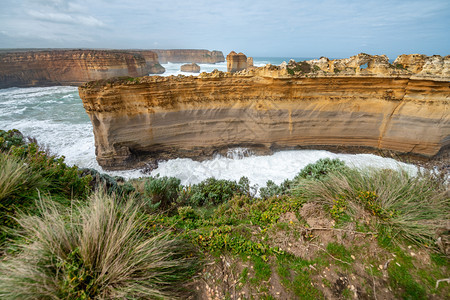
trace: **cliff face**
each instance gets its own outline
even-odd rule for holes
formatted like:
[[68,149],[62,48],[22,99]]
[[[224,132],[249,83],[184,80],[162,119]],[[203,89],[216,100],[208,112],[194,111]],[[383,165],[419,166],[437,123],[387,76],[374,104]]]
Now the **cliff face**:
[[164,68],[159,65],[156,54],[151,52],[141,54],[131,53],[123,51],[99,50],[53,50],[49,51],[7,52],[0,52],[0,88],[57,85],[79,85],[87,81],[104,79],[119,76],[141,76],[157,72],[164,72]]
[[150,50],[158,54],[158,58],[160,63],[165,63],[169,62],[176,63],[211,63],[224,62],[225,60],[222,52],[214,50],[214,51],[205,50],[197,49],[175,49],[167,50],[155,49]]
[[153,51],[147,50],[132,50],[134,51],[130,51],[130,53],[141,55],[143,56],[146,62],[148,70],[149,70],[148,74],[161,74],[165,72],[165,68],[160,65],[159,59],[157,53]]
[[139,82],[88,83],[79,88],[80,96],[93,124],[98,162],[105,169],[121,169],[142,166],[148,158],[195,157],[205,157],[228,147],[245,146],[262,153],[277,149],[292,149],[300,147],[367,147],[373,149],[383,149],[429,157],[436,155],[440,150],[450,146],[450,78],[434,77],[423,77],[406,70],[388,67],[392,74],[386,74],[383,58],[377,67],[378,57],[368,60],[368,70],[356,72],[357,63],[349,70],[344,70],[339,73],[323,71],[320,67],[314,67],[318,62],[307,63],[309,67],[295,62],[279,67],[269,65],[262,68],[254,68],[232,74],[219,72],[203,73],[196,77],[142,77]]

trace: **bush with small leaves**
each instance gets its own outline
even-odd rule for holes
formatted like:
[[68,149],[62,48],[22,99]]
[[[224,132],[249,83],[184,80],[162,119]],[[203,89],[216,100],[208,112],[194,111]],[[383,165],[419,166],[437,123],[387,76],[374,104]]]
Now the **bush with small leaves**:
[[309,179],[320,180],[327,176],[330,173],[340,171],[344,171],[348,169],[344,162],[338,159],[324,158],[326,159],[320,159],[316,162],[308,165],[303,169],[301,171],[296,177],[296,179],[304,178],[305,179]]
[[145,196],[150,200],[150,204],[154,206],[156,205],[160,208],[165,209],[169,208],[175,201],[178,197],[178,194],[181,189],[181,182],[179,179],[172,177],[161,177],[160,178],[158,174],[156,177],[149,177],[145,182]]

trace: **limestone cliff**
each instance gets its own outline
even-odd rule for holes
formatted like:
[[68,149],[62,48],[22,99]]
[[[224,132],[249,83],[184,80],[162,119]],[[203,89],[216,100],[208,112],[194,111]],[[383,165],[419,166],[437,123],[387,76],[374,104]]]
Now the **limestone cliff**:
[[158,54],[158,58],[160,63],[165,63],[169,62],[176,63],[211,63],[224,62],[225,60],[222,52],[217,50],[212,51],[200,49],[172,49],[168,50],[158,49],[152,49],[152,51]]
[[[198,76],[143,77],[136,81],[94,82],[80,86],[79,91],[85,108],[93,123],[97,158],[100,165],[107,169],[122,169],[143,166],[148,158],[164,159],[175,157],[187,157],[200,158],[209,156],[228,147],[241,146],[252,148],[259,153],[266,153],[278,149],[293,149],[305,147],[325,148],[330,147],[358,147],[389,150],[426,157],[432,157],[450,147],[450,77],[415,74],[408,70],[390,65],[384,56],[359,55],[349,59],[332,61],[325,58],[301,63],[291,62],[280,67],[268,65],[261,68],[253,68],[232,74],[220,72],[202,73]],[[440,74],[447,74],[448,70],[433,70]]]
[[149,73],[150,74],[161,74],[165,72],[165,68],[160,65],[159,59],[157,53],[153,51],[147,50],[125,50],[123,51],[133,53],[135,54],[142,55],[144,58],[146,62]]
[[104,79],[112,77],[123,76],[142,76],[151,73],[160,73],[164,72],[164,68],[159,65],[156,54],[150,51],[140,54],[123,51],[103,50],[49,50],[47,51],[34,51],[0,52],[0,88],[15,87],[41,86],[58,85],[79,85],[87,81]]

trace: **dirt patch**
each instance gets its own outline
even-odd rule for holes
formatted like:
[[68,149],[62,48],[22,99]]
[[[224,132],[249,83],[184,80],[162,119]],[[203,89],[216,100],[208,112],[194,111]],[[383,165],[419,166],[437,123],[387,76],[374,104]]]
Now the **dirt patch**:
[[323,208],[321,204],[310,202],[303,205],[300,211],[300,215],[305,219],[309,226],[313,228],[318,227],[324,227],[329,228],[335,226],[335,221],[329,217]]

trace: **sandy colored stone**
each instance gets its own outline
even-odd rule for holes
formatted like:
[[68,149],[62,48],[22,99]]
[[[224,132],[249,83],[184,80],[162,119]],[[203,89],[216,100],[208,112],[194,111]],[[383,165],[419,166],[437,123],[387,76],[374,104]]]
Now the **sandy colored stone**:
[[200,73],[200,66],[195,63],[190,63],[192,64],[185,64],[181,66],[180,70],[184,72]]
[[235,72],[243,70],[247,68],[247,57],[245,54],[241,53],[237,53],[233,51],[231,51],[227,56],[226,58],[227,62],[227,71],[230,72]]
[[[233,74],[216,71],[211,73],[202,73],[198,76],[142,77],[139,82],[119,81],[111,83],[103,82],[92,82],[80,87],[79,92],[86,110],[93,124],[97,158],[100,165],[107,169],[123,169],[141,166],[149,159],[165,159],[179,157],[205,158],[230,147],[242,146],[250,148],[257,153],[270,153],[274,150],[281,149],[348,147],[390,150],[396,152],[432,157],[450,147],[450,78],[430,75],[425,77],[403,70],[398,71],[391,65],[385,67],[386,59],[382,56],[373,58],[361,57],[344,62],[355,67],[360,63],[367,63],[367,70],[345,74],[320,71],[315,71],[313,62],[310,73],[299,75],[289,75],[287,69],[271,65],[242,71]],[[320,59],[324,66],[330,60]]]
[[31,51],[9,52],[0,52],[0,88],[15,87],[41,86],[58,85],[79,85],[87,81],[104,79],[119,76],[130,76],[134,77],[146,75],[150,73],[159,73],[164,72],[164,68],[159,65],[156,54],[149,51],[144,55],[122,51],[104,50],[52,50],[50,51]]
[[254,65],[253,57],[247,57],[247,67],[253,67]]

